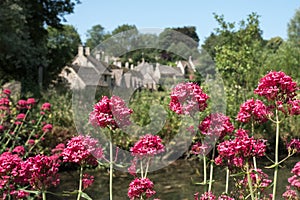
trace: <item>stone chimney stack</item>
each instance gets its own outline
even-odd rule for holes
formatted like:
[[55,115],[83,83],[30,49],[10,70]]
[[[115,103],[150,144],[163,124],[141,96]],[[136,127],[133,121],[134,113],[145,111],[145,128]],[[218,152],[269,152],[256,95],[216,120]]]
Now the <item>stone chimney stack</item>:
[[90,47],[85,47],[85,54],[86,56],[90,56]]
[[100,55],[100,52],[98,50],[96,54],[96,58],[99,62],[101,57]]
[[83,47],[84,46],[80,45],[78,47],[78,54],[79,56],[83,56]]

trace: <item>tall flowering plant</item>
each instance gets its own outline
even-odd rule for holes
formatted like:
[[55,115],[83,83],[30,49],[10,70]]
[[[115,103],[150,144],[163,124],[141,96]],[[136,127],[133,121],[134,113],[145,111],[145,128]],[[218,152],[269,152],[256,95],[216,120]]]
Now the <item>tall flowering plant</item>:
[[[138,199],[143,199],[152,197],[156,193],[154,189],[154,185],[152,181],[147,177],[148,172],[151,161],[158,153],[164,152],[165,148],[160,137],[155,135],[147,134],[140,137],[139,141],[136,142],[134,146],[130,148],[131,154],[135,157],[128,171],[136,178],[130,183],[128,191],[128,196],[131,200]],[[137,176],[137,168],[136,166],[139,160],[140,164],[140,171],[141,176],[139,179]],[[146,161],[146,166],[145,164]]]
[[112,200],[112,195],[113,167],[114,163],[113,156],[113,137],[114,131],[118,128],[122,128],[127,126],[131,124],[130,120],[130,116],[133,111],[125,106],[125,102],[121,98],[117,96],[113,96],[109,99],[107,96],[103,96],[99,102],[95,104],[92,111],[89,116],[89,120],[91,124],[95,127],[105,128],[109,129],[110,158],[109,159],[110,173],[109,190],[110,196],[110,200]]
[[278,157],[279,150],[280,124],[287,116],[298,115],[300,114],[300,102],[297,98],[297,92],[299,89],[296,82],[293,81],[291,77],[287,75],[283,72],[272,71],[260,79],[258,86],[254,91],[254,93],[260,96],[265,98],[272,112],[272,116],[269,115],[269,120],[274,123],[275,123],[276,127],[275,144],[275,159],[274,164],[270,167],[274,167],[273,190],[272,196],[273,200],[277,199],[276,198],[276,194],[279,164],[286,159],[279,161],[279,155]]
[[92,184],[94,180],[94,177],[87,174],[83,174],[83,168],[89,165],[91,166],[95,166],[99,165],[97,160],[102,158],[103,156],[103,150],[101,146],[96,139],[92,138],[89,136],[85,136],[79,135],[79,136],[71,138],[68,142],[66,146],[63,150],[61,154],[63,161],[64,162],[75,163],[79,165],[80,166],[79,181],[79,187],[77,191],[77,198],[78,200],[82,197],[87,197],[88,195],[83,191]]
[[34,150],[39,151],[42,149],[37,149],[37,147],[41,148],[40,143],[44,138],[45,135],[52,131],[52,125],[49,121],[51,109],[51,103],[44,103],[40,108],[40,112],[36,112],[37,106],[37,101],[33,98],[23,99],[19,100],[16,104],[10,99],[11,91],[7,89],[3,89],[0,95],[0,129],[1,153],[7,151],[8,149],[11,151],[17,146],[23,146],[26,148],[26,152],[25,157],[33,153]]

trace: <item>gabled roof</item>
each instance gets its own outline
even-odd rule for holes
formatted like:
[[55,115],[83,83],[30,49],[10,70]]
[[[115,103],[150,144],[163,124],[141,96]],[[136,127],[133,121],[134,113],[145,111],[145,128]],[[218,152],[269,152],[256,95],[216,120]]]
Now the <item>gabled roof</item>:
[[97,86],[99,83],[102,87],[103,86],[107,85],[107,83],[102,81],[100,83],[100,78],[98,74],[94,68],[90,67],[81,67],[78,72],[78,75],[83,82],[84,82],[86,86]]
[[87,56],[88,61],[89,61],[93,64],[97,71],[99,71],[99,74],[104,74],[109,75],[111,74],[111,70],[109,69],[109,65],[107,63],[100,61],[99,61],[95,58],[92,56]]
[[161,74],[162,75],[170,75],[183,76],[183,74],[179,72],[179,71],[172,67],[164,65],[159,65],[158,67]]

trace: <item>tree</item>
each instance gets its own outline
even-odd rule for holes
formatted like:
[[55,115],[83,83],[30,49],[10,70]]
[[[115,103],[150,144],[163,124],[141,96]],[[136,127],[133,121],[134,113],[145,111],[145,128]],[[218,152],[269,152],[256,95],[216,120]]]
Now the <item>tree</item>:
[[1,76],[5,78],[6,82],[9,79],[13,79],[21,81],[22,87],[22,94],[29,92],[33,93],[39,91],[38,85],[38,68],[41,66],[47,66],[49,59],[47,55],[47,39],[48,33],[46,30],[48,25],[55,28],[62,28],[61,20],[65,20],[63,15],[72,13],[75,5],[80,2],[77,0],[75,2],[68,0],[45,0],[41,1],[35,0],[2,0],[0,3],[0,56]]
[[78,33],[74,27],[70,25],[63,25],[63,27],[59,29],[51,27],[47,27],[48,35],[48,40],[47,44],[49,65],[45,69],[44,75],[48,75],[44,77],[44,82],[47,86],[53,79],[55,79],[63,67],[71,61],[77,53],[78,47],[81,43],[80,37]]
[[298,9],[295,14],[293,18],[292,18],[288,24],[288,40],[295,43],[300,46],[300,9]]
[[91,48],[92,49],[94,49],[96,46],[109,37],[109,34],[104,31],[105,30],[104,27],[99,24],[98,25],[94,25],[92,28],[87,31],[87,39],[85,45]]
[[121,25],[116,28],[112,31],[112,35],[116,35],[116,34],[131,30],[133,30],[133,29],[137,31],[137,27],[134,25],[124,24],[122,25]]
[[234,23],[225,23],[223,16],[215,16],[221,28],[217,29],[217,34],[223,37],[221,45],[216,44],[215,51],[216,55],[215,56],[216,67],[218,71],[222,76],[227,94],[228,104],[228,113],[234,118],[238,110],[237,106],[252,96],[251,92],[257,83],[262,72],[263,59],[262,58],[265,42],[262,37],[262,32],[259,26],[259,15],[253,13],[248,16],[247,21],[241,20],[237,29]]

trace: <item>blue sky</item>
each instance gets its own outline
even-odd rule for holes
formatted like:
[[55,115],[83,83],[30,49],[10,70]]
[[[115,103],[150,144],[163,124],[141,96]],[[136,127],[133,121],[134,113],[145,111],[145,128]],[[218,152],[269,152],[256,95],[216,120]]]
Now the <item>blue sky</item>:
[[73,25],[77,30],[84,42],[86,38],[86,31],[95,25],[100,24],[105,28],[105,30],[110,32],[118,26],[124,24],[130,24],[135,25],[139,28],[162,28],[171,27],[194,26],[197,28],[197,33],[200,39],[200,43],[214,31],[218,26],[212,13],[223,14],[227,22],[238,22],[243,19],[246,19],[250,13],[255,12],[260,16],[260,26],[263,31],[263,38],[268,39],[277,36],[287,39],[287,24],[294,15],[296,10],[300,8],[300,1],[292,0],[201,0],[126,0],[81,0],[82,3],[76,6],[74,13],[66,16],[67,24]]

